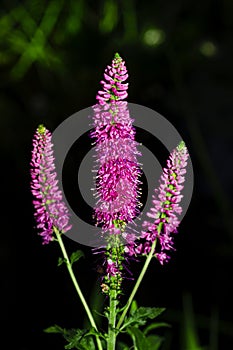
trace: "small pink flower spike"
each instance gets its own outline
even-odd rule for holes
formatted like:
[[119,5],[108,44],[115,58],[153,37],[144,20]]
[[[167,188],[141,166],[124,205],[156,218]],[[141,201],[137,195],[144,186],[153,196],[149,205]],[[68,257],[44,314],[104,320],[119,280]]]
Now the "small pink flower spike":
[[150,219],[148,221],[144,221],[142,225],[144,229],[141,234],[141,239],[137,245],[133,247],[128,247],[128,252],[132,255],[134,250],[135,254],[149,254],[153,242],[157,239],[157,242],[155,255],[161,264],[168,261],[170,258],[167,254],[170,250],[174,250],[173,234],[176,233],[180,222],[177,216],[182,213],[182,208],[180,204],[182,198],[181,191],[184,187],[183,184],[185,180],[184,175],[186,173],[186,169],[188,156],[188,152],[184,142],[182,140],[179,145],[172,151],[167,162],[167,168],[163,168],[163,173],[160,179],[160,184],[158,189],[155,189],[152,202],[153,205],[147,215]]
[[53,227],[55,227],[62,233],[66,232],[72,227],[69,224],[69,217],[68,210],[65,205],[62,198],[62,192],[59,190],[57,176],[55,169],[54,159],[51,138],[52,138],[51,134],[43,125],[39,125],[33,139],[33,146],[30,171],[31,175],[31,191],[34,198],[33,203],[35,210],[34,214],[39,232],[39,234],[43,239],[43,244],[47,244],[53,240]]

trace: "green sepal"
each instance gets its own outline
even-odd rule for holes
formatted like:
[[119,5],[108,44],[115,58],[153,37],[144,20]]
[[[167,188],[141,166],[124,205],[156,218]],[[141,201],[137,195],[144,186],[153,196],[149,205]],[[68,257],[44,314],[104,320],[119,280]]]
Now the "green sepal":
[[173,195],[171,193],[167,192],[166,193],[166,197],[171,197]]

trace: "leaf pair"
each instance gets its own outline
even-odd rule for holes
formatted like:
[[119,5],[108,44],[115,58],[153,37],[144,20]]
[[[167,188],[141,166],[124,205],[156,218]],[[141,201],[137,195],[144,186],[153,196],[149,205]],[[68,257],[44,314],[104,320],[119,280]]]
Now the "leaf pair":
[[[84,257],[84,253],[80,250],[76,250],[78,251],[72,253],[70,257],[70,261],[71,267],[75,261],[76,262],[82,257]],[[66,259],[64,258],[59,257],[58,262],[58,266],[60,266],[64,263],[67,263]]]

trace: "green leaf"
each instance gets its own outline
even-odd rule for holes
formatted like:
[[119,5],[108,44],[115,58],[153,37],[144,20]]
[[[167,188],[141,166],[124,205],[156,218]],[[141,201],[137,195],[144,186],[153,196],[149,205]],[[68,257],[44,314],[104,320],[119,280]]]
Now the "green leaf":
[[[79,260],[83,255],[84,257],[84,253],[80,250],[76,250],[78,251],[72,253],[70,257],[70,263],[71,265],[75,262]],[[64,258],[59,257],[58,261],[58,265],[56,266],[60,266],[64,263],[67,263],[67,260]]]
[[58,262],[57,266],[61,266],[62,264],[67,262],[66,259],[60,257],[58,258]]
[[122,327],[121,326],[121,330],[126,327],[134,325],[135,326],[141,326],[145,325],[148,319],[153,319],[160,315],[161,313],[165,311],[165,308],[157,308],[145,307],[141,307],[136,310],[137,311],[132,312],[131,316],[128,319],[127,317]]
[[44,332],[49,333],[59,333],[64,334],[65,330],[59,326],[58,325],[54,325],[54,326],[49,327],[45,329],[44,328]]
[[152,330],[162,327],[171,327],[171,325],[167,323],[163,322],[159,322],[157,323],[153,323],[149,325],[145,328],[143,332],[144,334],[145,335],[146,335]]
[[165,338],[155,335],[151,335],[147,337],[148,349],[149,350],[158,350],[160,347],[164,339]]
[[76,250],[78,251],[72,253],[70,257],[70,261],[71,265],[75,262],[76,262],[82,257],[84,257],[84,253],[80,250]]
[[68,349],[73,349],[75,348],[81,350],[86,350],[86,347],[85,347],[77,341],[75,343],[71,342],[69,344],[65,345],[65,347],[63,348],[70,350]]
[[145,336],[142,331],[135,327],[131,327],[127,328],[127,331],[132,338],[135,350],[149,350],[149,344]]
[[95,350],[96,348],[95,349],[95,344],[93,339],[94,338],[89,336],[84,338],[83,338],[80,343],[80,345],[82,345],[85,349],[86,350]]
[[135,312],[137,312],[135,311],[139,308],[138,307],[136,300],[133,300],[133,301],[130,308],[130,315],[131,315]]
[[93,328],[89,330],[71,329],[66,331],[66,334],[64,334],[64,338],[68,341],[68,343],[65,347],[65,349],[71,349],[75,348],[81,350],[95,350],[95,345],[94,341],[93,336],[99,335],[101,337],[105,339],[105,338],[102,334],[98,332]]
[[82,338],[86,332],[86,330],[74,329],[68,329],[70,330],[66,330],[66,331],[63,335],[65,339],[68,343],[69,344],[65,345],[65,349],[70,349],[77,348],[75,349],[85,350],[85,347],[80,343]]
[[84,330],[78,329],[64,329],[57,325],[48,328],[44,330],[44,332],[49,333],[58,333],[62,334],[64,338],[64,339],[69,343],[65,345],[65,349],[75,349],[73,348],[80,350],[95,350],[95,345],[93,337],[97,335],[105,339],[104,335],[98,332],[93,328],[92,327],[89,331],[85,329]]
[[75,348],[81,350],[95,350],[95,345],[94,341],[92,337],[88,337],[86,338],[82,338],[80,341],[76,339],[77,340],[74,340],[65,346],[65,349],[71,349]]

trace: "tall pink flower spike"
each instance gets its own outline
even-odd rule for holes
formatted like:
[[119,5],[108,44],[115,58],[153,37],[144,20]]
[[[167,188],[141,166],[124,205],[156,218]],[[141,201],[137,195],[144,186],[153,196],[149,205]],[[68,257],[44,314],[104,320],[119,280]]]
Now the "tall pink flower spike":
[[140,204],[138,199],[140,191],[139,186],[140,182],[138,178],[142,172],[136,157],[141,154],[137,149],[138,144],[135,140],[135,130],[133,126],[133,121],[130,117],[126,101],[122,101],[127,97],[128,84],[124,82],[128,77],[128,75],[125,63],[119,55],[115,54],[112,64],[105,69],[104,78],[101,82],[103,86],[103,90],[99,91],[96,98],[99,103],[92,107],[94,112],[93,122],[94,130],[90,136],[95,139],[96,162],[94,171],[97,172],[95,179],[96,183],[96,192],[95,196],[98,198],[95,208],[94,207],[97,224],[101,223],[103,232],[118,233],[121,231],[116,226],[115,221],[118,220],[125,224],[132,222],[139,211]]
[[97,200],[94,210],[94,217],[96,221],[96,225],[101,224],[102,233],[106,240],[107,245],[104,253],[105,261],[103,264],[106,270],[106,274],[103,278],[103,282],[101,286],[104,293],[108,293],[110,287],[116,289],[117,293],[121,293],[122,271],[126,269],[122,266],[125,259],[124,244],[128,244],[124,231],[128,223],[132,222],[139,212],[140,204],[139,198],[140,192],[140,184],[139,177],[141,173],[141,169],[137,159],[141,154],[137,149],[138,144],[135,140],[135,129],[127,107],[127,102],[123,100],[127,97],[128,83],[125,82],[128,77],[128,75],[125,63],[119,55],[115,54],[112,64],[105,69],[104,78],[101,82],[103,90],[99,91],[96,98],[98,102],[93,108],[93,124],[94,128],[89,137],[94,138],[95,152],[95,165],[93,171],[97,174],[94,178],[96,186],[94,197],[95,196]]

